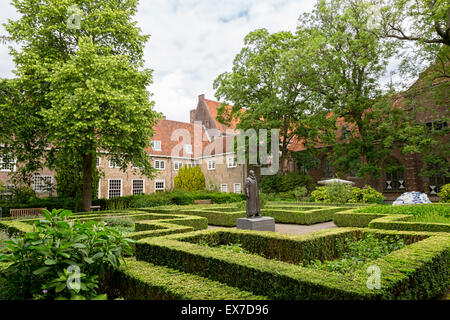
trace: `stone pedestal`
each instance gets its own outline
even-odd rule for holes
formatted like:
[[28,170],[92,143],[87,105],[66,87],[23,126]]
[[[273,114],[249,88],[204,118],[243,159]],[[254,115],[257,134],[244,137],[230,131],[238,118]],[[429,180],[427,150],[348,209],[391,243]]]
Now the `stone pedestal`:
[[249,230],[262,231],[275,231],[275,219],[271,217],[255,217],[253,218],[238,218],[237,221],[237,229]]

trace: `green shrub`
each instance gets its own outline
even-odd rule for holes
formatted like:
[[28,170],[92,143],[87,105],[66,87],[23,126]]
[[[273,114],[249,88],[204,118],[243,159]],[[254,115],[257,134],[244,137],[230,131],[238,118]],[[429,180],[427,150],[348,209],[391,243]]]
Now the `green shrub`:
[[361,201],[357,201],[359,202],[364,203],[383,203],[385,199],[385,198],[382,194],[371,187],[367,185],[361,190],[362,197]]
[[298,173],[299,172],[291,172],[293,173],[271,175],[269,176],[263,176],[259,184],[261,191],[265,193],[280,193],[293,191],[296,187],[306,187],[309,191],[313,190],[315,184],[313,180],[310,176]]
[[[104,223],[98,223],[94,221],[80,222],[67,220],[73,213],[67,210],[54,210],[50,212],[45,210],[42,218],[34,223],[35,231],[27,233],[19,238],[13,238],[6,242],[8,246],[0,255],[0,262],[11,263],[2,273],[3,280],[0,292],[1,298],[9,300],[54,299],[92,299],[107,298],[103,295],[97,295],[98,278],[104,270],[110,266],[119,268],[122,253],[131,253],[129,242],[116,230],[106,227]],[[81,280],[77,284],[72,281],[77,279]],[[70,282],[74,286],[68,286]]]
[[304,200],[308,193],[308,189],[306,187],[302,186],[295,188],[293,192],[296,199],[296,200],[300,202],[300,201]]
[[440,202],[450,202],[450,184],[445,184],[438,193],[437,195],[441,198]]
[[328,199],[328,195],[327,188],[324,186],[323,186],[315,189],[311,194],[311,198],[312,198],[314,202],[329,202]]
[[304,265],[306,267],[332,272],[336,272],[344,274],[351,272],[365,264],[366,262],[374,260],[389,254],[393,251],[403,248],[405,244],[403,240],[397,236],[387,236],[379,238],[369,233],[365,238],[360,240],[348,239],[345,240],[344,248],[339,250],[344,252],[343,253],[342,257],[336,260],[314,260],[309,263]]
[[351,185],[340,183],[334,183],[326,186],[327,195],[327,199],[329,202],[336,203],[346,203],[350,200],[352,199],[352,189]]
[[384,203],[384,196],[371,187],[366,185],[363,189],[356,187],[351,187],[350,185],[339,183],[335,183],[325,186],[319,187],[311,193],[311,199],[315,202],[342,203]]
[[175,189],[179,190],[188,191],[200,191],[205,190],[205,177],[203,173],[199,167],[189,167],[185,166],[180,169],[179,170],[177,175],[174,179]]
[[[436,296],[448,288],[450,284],[450,255],[449,236],[442,234],[391,231],[381,230],[347,229],[336,228],[300,236],[291,236],[273,233],[218,229],[163,237],[155,239],[142,239],[136,243],[136,259],[176,269],[183,272],[197,275],[258,294],[263,294],[270,299],[428,299]],[[374,234],[378,237],[397,236],[405,242],[406,246],[377,259],[374,263],[380,268],[382,288],[378,290],[372,290],[367,287],[368,276],[367,271],[368,264],[356,268],[351,276],[326,271],[300,267],[299,263],[314,260],[331,260],[341,257],[343,253],[340,249],[347,239],[361,240],[368,234]],[[219,246],[239,243],[246,252],[236,252],[232,250],[223,250]],[[210,247],[199,245],[202,241],[207,242]]]

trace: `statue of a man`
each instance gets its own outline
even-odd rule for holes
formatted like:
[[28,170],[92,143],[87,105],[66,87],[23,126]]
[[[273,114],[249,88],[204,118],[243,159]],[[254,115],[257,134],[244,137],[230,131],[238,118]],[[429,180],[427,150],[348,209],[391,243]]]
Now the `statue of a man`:
[[247,199],[246,213],[248,218],[253,217],[260,216],[260,207],[258,189],[257,181],[253,170],[250,170],[249,175],[246,180],[245,185],[245,195]]

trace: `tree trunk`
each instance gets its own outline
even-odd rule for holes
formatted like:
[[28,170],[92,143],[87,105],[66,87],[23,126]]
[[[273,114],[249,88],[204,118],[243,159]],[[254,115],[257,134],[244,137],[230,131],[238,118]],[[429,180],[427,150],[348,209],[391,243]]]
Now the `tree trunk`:
[[89,154],[84,154],[82,158],[83,158],[83,208],[85,212],[91,211],[92,199],[92,173],[93,157],[91,153],[87,153]]

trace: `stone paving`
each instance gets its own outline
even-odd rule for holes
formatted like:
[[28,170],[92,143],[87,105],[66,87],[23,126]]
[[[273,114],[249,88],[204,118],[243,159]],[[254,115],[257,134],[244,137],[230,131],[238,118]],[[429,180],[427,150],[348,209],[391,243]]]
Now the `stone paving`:
[[[332,222],[320,223],[312,225],[305,225],[283,224],[275,224],[275,232],[284,233],[286,234],[297,235],[305,234],[313,232],[320,230],[332,228],[336,228],[337,226],[331,221]],[[219,228],[223,228],[224,227],[211,226],[212,225],[208,226],[208,228],[209,229]],[[232,227],[232,229],[236,229],[236,227]]]

